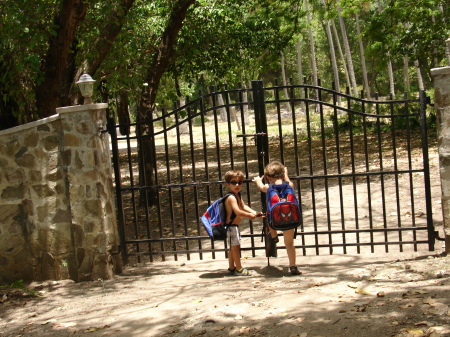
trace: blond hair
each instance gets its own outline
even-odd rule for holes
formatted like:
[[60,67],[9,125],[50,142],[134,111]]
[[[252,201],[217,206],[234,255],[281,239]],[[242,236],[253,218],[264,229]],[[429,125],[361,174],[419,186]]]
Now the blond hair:
[[269,177],[279,179],[284,177],[285,175],[285,166],[280,162],[278,161],[274,161],[266,165],[264,172],[265,175]]

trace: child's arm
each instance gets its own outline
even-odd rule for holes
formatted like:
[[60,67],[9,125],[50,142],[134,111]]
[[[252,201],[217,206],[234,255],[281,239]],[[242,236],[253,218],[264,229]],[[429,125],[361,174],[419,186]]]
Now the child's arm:
[[251,208],[247,205],[244,205],[244,210],[248,211],[249,212],[254,213],[256,217],[264,217],[264,213],[260,212],[257,212]]
[[269,187],[269,185],[267,184],[263,184],[262,179],[262,177],[261,177],[257,176],[259,177],[254,177],[253,181],[255,182],[257,186],[260,191],[266,193]]
[[291,180],[290,180],[288,176],[288,171],[286,166],[284,169],[285,173],[284,171],[284,180],[289,183],[290,186],[293,187],[294,187],[294,185]]
[[[226,202],[229,202],[233,212],[235,213],[237,217],[245,217],[251,219],[249,220],[254,220],[256,216],[256,211],[255,211],[250,208],[246,208],[246,205],[242,205],[245,206],[241,209],[238,204],[238,199],[237,201],[236,197],[230,196],[231,197],[227,198]],[[242,199],[239,201],[243,203]]]

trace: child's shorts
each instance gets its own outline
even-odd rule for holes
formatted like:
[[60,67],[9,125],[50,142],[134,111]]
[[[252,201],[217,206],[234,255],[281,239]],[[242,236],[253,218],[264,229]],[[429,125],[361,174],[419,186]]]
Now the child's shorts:
[[240,245],[241,239],[240,231],[238,226],[229,226],[227,230],[227,242],[229,243],[230,247]]

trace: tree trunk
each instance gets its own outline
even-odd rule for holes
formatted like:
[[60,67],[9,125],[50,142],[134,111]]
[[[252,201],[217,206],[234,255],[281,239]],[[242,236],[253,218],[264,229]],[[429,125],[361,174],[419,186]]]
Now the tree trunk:
[[[155,102],[156,96],[162,76],[171,64],[175,51],[175,45],[179,32],[182,27],[188,9],[196,0],[177,0],[173,7],[171,14],[161,38],[151,64],[149,64],[145,80],[148,85],[143,88],[139,105],[137,111],[138,120],[143,121],[151,119],[155,106]],[[139,178],[141,186],[146,185],[155,185],[154,176],[154,138],[151,136],[141,140],[142,144],[138,144],[138,152],[140,165],[139,170],[140,173]],[[146,202],[146,197],[149,205],[155,205],[158,199],[156,194],[151,192],[147,193],[141,193],[140,203]],[[136,132],[142,135],[150,133],[151,123],[141,125]]]
[[311,19],[309,10],[308,5],[308,0],[304,0],[306,15],[307,15],[308,29],[309,38],[310,42],[311,60],[311,65],[313,80],[313,85],[316,86],[318,85],[317,64],[316,61],[315,47],[315,43],[313,34],[311,26]]
[[[226,108],[224,107],[222,107],[218,109],[219,111],[220,122],[226,122],[227,120],[227,115]],[[219,106],[223,106],[224,104],[224,102],[222,94],[216,94],[217,98],[217,100],[216,104]]]
[[[301,42],[300,37],[297,41],[297,68],[299,80],[299,84],[301,85],[305,84],[303,82],[303,72],[302,59],[301,46]],[[300,98],[303,99],[305,98],[305,94],[303,89],[301,90],[300,91]],[[304,113],[305,110],[305,102],[303,101],[301,101],[301,108]]]
[[[392,96],[395,96],[395,84],[393,70],[392,64],[390,51],[388,51],[386,55],[387,55],[388,63],[388,73],[390,88],[390,94],[392,94]],[[380,13],[382,12],[382,8],[380,0],[377,0],[378,8],[378,9]]]
[[351,54],[351,50],[349,44],[347,34],[343,17],[340,15],[341,11],[341,9],[338,5],[338,11],[339,15],[338,16],[344,45],[348,66],[349,75],[354,94],[356,95],[358,91],[357,86],[355,75],[352,58]]
[[97,51],[97,57],[89,63],[88,73],[92,76],[96,73],[98,69],[108,54],[122,27],[128,14],[128,13],[135,1],[136,0],[121,0],[118,5],[116,9],[112,11],[107,20],[105,26],[101,30],[99,37],[95,43],[93,49]]
[[359,21],[359,17],[357,13],[356,14],[355,18],[356,20],[356,25],[357,31],[360,50],[361,61],[362,65],[362,72],[364,84],[364,86],[366,93],[366,97],[370,99],[370,90],[368,82],[367,70],[363,43],[360,28]]
[[[247,127],[249,124],[249,112],[248,105],[246,104],[244,104],[242,108],[243,112],[242,110],[243,115],[244,123]],[[248,102],[248,94],[246,90],[242,92],[242,99],[243,103],[246,102]],[[247,87],[245,83],[243,83],[242,86],[243,89],[246,89]]]
[[410,88],[409,69],[409,63],[408,56],[404,56],[403,61],[404,65],[403,66],[404,86],[405,86],[404,90],[408,93],[410,92]]
[[47,52],[42,64],[42,70],[44,74],[44,80],[36,87],[36,104],[38,117],[41,118],[55,114],[56,108],[61,106],[63,92],[67,92],[70,85],[67,80],[67,68],[69,64],[69,54],[74,43],[77,29],[79,25],[83,20],[88,8],[88,3],[83,0],[64,0],[61,6],[61,10],[54,19],[56,34],[51,35]]
[[348,68],[347,67],[346,60],[344,56],[340,42],[339,36],[334,22],[332,19],[331,24],[335,38],[337,45],[340,57],[342,61],[342,65],[343,67],[347,85],[350,91],[351,95],[353,90],[352,88],[349,76]]
[[[287,88],[287,83],[285,71],[285,61],[284,54],[285,53],[281,52],[281,64],[282,80],[284,88],[284,93],[285,99],[289,99],[289,96]],[[290,106],[289,102],[286,102],[285,107],[287,111],[290,111]]]
[[419,66],[419,62],[420,61],[416,60],[414,62],[416,69],[418,81],[419,90],[424,91],[422,90],[426,90],[425,89],[423,81],[423,78],[421,74],[421,70]]
[[[330,26],[330,24],[329,20],[325,20],[325,24],[326,34],[329,42],[330,50],[330,57],[333,71],[335,86],[335,90],[340,93],[340,85],[339,74],[338,70],[336,57],[334,44]],[[338,96],[338,103],[340,106],[341,97],[342,96]],[[324,0],[321,0],[322,5],[326,8]]]

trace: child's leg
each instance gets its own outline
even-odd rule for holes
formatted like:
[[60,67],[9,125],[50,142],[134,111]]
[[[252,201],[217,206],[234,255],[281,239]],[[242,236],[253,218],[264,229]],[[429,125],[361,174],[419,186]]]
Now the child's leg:
[[229,252],[229,268],[232,269],[236,268],[236,269],[240,270],[242,267],[240,257],[240,245],[235,245],[237,246],[231,246]]
[[289,266],[296,266],[296,254],[294,242],[294,234],[295,230],[294,229],[290,229],[283,232],[284,241],[289,261]]
[[277,231],[269,226],[268,225],[270,233],[272,238],[277,238],[278,234]]
[[229,261],[229,269],[241,269],[242,267],[240,259],[240,233],[238,227],[229,227],[227,231],[227,241],[230,246],[228,257]]

